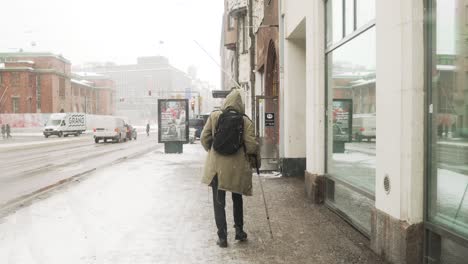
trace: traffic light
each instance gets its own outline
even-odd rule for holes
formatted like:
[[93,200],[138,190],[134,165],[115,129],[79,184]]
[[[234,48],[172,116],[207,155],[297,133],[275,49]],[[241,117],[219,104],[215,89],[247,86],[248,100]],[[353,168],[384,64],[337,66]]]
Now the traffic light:
[[148,90],[148,96],[152,96],[152,91],[150,90]]
[[119,100],[120,102],[124,102],[124,98],[122,96]]

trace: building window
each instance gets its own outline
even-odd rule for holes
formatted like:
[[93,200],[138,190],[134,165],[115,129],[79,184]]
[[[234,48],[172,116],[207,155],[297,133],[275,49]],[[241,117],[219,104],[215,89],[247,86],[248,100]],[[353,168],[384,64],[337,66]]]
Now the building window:
[[36,78],[36,94],[37,106],[37,110],[40,111],[41,109],[41,87],[41,80],[40,75],[37,75]]
[[236,23],[235,17],[234,17],[231,15],[227,15],[228,30],[230,31],[234,29],[235,21]]
[[337,43],[347,36],[364,26],[370,23],[372,23],[375,18],[375,0],[327,0],[326,4],[327,28],[327,45],[329,46]]
[[[327,106],[327,195],[326,203],[346,214],[355,226],[365,234],[371,234],[371,213],[375,203],[376,145],[377,136],[376,131],[376,100],[375,96],[376,82],[376,36],[375,25],[357,30],[354,16],[356,7],[362,2],[367,1],[328,0],[327,5],[327,21],[332,22],[328,26],[326,38],[329,45],[326,52],[327,64],[327,87],[328,91]],[[332,44],[338,42],[351,33],[356,33],[354,37],[350,39],[335,49]]]
[[20,78],[21,76],[19,72],[12,72],[11,75],[11,88],[15,89],[20,87]]
[[61,98],[65,98],[66,94],[65,89],[65,79],[62,77],[60,77],[59,80],[59,95]]
[[[426,58],[429,62],[426,71],[432,81],[428,81],[429,105],[428,122],[428,170],[429,175],[427,183],[428,226],[439,226],[438,230],[447,230],[447,232],[436,231],[442,236],[441,259],[446,258],[448,263],[466,263],[468,238],[468,67],[466,63],[466,54],[468,54],[468,47],[466,43],[468,28],[465,22],[468,16],[464,1],[450,0],[429,0],[430,5],[434,20],[429,22],[429,34],[433,38],[427,40],[428,50]],[[444,248],[444,241],[448,241],[456,237],[464,239],[465,247],[457,246],[456,243],[446,242]]]
[[247,53],[248,45],[248,27],[246,23],[246,17],[244,14],[241,18],[241,21],[240,26],[242,35],[241,39],[242,43],[242,53]]
[[100,108],[99,110],[100,102],[100,97],[99,90],[97,90],[95,91],[96,105],[96,114],[100,114]]
[[356,18],[355,17],[356,24],[356,28],[360,28],[360,27],[364,26],[370,22],[375,19],[375,0],[356,0],[356,4],[355,8]]
[[20,98],[18,97],[13,97],[12,100],[12,112],[15,113],[19,113],[20,111]]
[[79,88],[75,86],[76,87],[72,87],[74,97],[75,96],[79,96]]

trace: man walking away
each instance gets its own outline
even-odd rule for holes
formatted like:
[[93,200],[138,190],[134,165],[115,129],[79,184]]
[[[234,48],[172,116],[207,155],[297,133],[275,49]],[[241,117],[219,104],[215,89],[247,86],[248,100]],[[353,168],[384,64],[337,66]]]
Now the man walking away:
[[147,122],[146,130],[147,136],[149,136],[150,126],[149,122],[148,124]]
[[1,129],[2,138],[4,139],[5,137],[6,129],[5,124],[2,124]]
[[215,111],[211,113],[204,127],[201,137],[201,144],[208,153],[204,169],[204,173],[202,182],[212,187],[215,219],[217,228],[218,238],[217,244],[221,247],[227,247],[227,229],[225,209],[225,202],[226,190],[232,193],[234,221],[235,225],[235,239],[241,241],[247,240],[247,235],[243,229],[243,195],[252,196],[252,168],[256,162],[251,160],[251,156],[256,155],[258,161],[260,158],[258,154],[259,148],[254,133],[254,126],[252,122],[248,117],[244,115],[244,106],[240,93],[237,89],[232,91],[227,97],[220,111]]
[[9,124],[6,124],[6,134],[7,138],[11,138],[11,133],[10,135],[11,131],[10,126]]

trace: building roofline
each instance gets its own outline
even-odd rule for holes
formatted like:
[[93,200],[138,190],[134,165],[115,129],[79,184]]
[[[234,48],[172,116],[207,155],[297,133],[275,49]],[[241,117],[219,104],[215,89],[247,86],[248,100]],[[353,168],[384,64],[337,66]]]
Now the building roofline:
[[40,69],[29,67],[23,66],[21,67],[0,67],[0,72],[9,72],[22,71],[26,71],[35,73],[40,74],[53,74],[58,75],[64,77],[70,78],[72,76],[56,70],[54,69]]
[[35,71],[35,69],[30,67],[3,67],[5,68],[0,68],[0,71],[3,72],[21,71]]
[[62,56],[62,55],[55,54],[50,52],[8,52],[4,53],[0,52],[0,58],[4,58],[11,57],[15,58],[30,57],[52,57],[62,61],[63,62],[70,64],[71,64],[71,61],[70,61]]

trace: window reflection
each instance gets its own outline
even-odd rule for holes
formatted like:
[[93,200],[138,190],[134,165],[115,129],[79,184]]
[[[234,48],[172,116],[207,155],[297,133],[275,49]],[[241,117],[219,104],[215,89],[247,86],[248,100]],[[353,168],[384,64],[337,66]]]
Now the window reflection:
[[375,0],[328,0],[326,4],[327,16],[327,45],[329,46],[338,42],[346,36],[351,34],[361,27],[375,19]]
[[[370,216],[374,201],[375,185],[376,152],[376,102],[375,97],[376,81],[375,68],[376,62],[375,27],[373,27],[342,46],[327,54],[328,72],[328,139],[328,173],[335,183],[331,203],[350,218],[356,226],[370,234]],[[330,196],[330,190],[327,191]]]
[[468,51],[466,37],[468,33],[466,1],[456,0],[436,0],[436,20],[433,28],[436,38],[433,42],[432,69],[433,78],[432,87],[433,112],[431,121],[432,125],[432,163],[429,200],[430,208],[430,221],[440,224],[468,237],[468,105],[468,63],[467,59]]
[[343,38],[343,0],[329,0],[326,7],[327,11],[327,43],[329,44],[337,42]]
[[357,0],[356,7],[356,18],[357,28],[359,28],[365,25],[375,18],[375,0]]
[[375,77],[375,29],[374,27],[328,55],[329,67],[329,85],[330,93],[333,97],[329,107],[331,114],[329,125],[334,129],[329,129],[329,143],[332,147],[329,153],[329,173],[334,176],[373,193],[375,189],[375,154],[376,132],[376,117],[375,112],[376,108],[375,91],[376,86]]
[[353,0],[346,0],[344,1],[345,5],[345,26],[346,30],[345,33],[346,35],[350,34],[355,30],[354,25],[354,13],[355,7],[354,5],[355,1]]

